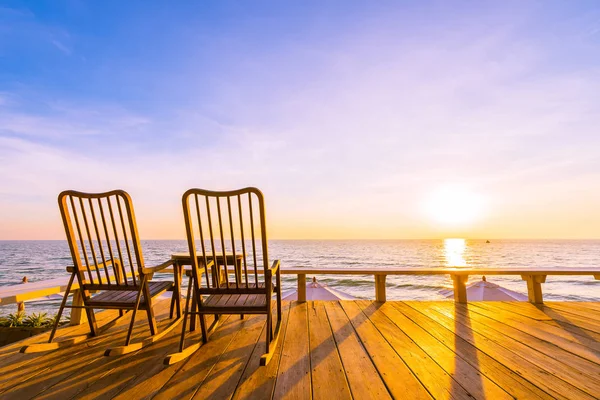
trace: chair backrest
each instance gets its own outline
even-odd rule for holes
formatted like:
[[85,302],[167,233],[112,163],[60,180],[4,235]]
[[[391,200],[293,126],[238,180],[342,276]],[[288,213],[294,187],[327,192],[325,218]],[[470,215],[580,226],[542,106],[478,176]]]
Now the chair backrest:
[[[191,189],[185,192],[182,198],[188,245],[195,277],[201,289],[211,290],[215,288],[218,280],[215,276],[223,275],[225,279],[221,283],[221,289],[234,289],[245,288],[264,281],[264,275],[268,267],[268,253],[264,198],[260,190],[251,187],[230,191],[212,191],[200,189]],[[226,271],[234,268],[233,260],[239,260],[241,255],[241,274],[234,274],[231,278]],[[207,266],[212,259],[214,254],[221,259],[223,265],[215,265],[215,270],[211,271]],[[209,279],[209,273],[213,273],[213,279]],[[204,261],[199,264],[198,257]],[[203,274],[206,279],[201,280]]]
[[85,282],[89,288],[95,286],[106,288],[117,286],[135,286],[138,282],[141,269],[144,265],[131,198],[125,191],[118,190],[102,193],[84,193],[70,190],[59,193],[58,200],[59,206],[74,265],[81,283]]

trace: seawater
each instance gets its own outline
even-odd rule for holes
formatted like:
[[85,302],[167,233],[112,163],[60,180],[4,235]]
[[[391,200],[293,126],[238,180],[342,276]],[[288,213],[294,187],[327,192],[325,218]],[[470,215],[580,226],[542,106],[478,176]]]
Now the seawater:
[[[282,267],[333,268],[443,268],[449,266],[500,268],[504,267],[561,268],[600,267],[600,240],[571,241],[563,240],[491,240],[489,244],[484,240],[445,239],[437,240],[273,240],[269,242],[269,256],[270,260],[281,259]],[[0,286],[19,284],[24,276],[31,282],[66,276],[65,266],[72,264],[66,241],[0,241]],[[387,295],[390,300],[410,299],[415,300],[442,300],[441,290],[452,287],[451,279],[446,276],[387,276]],[[549,276],[543,287],[545,300],[600,301],[600,281],[596,281],[590,276],[581,277],[571,276],[557,277]],[[360,298],[374,299],[374,276],[316,276],[319,281],[339,290]],[[186,241],[144,240],[142,246],[146,265],[153,266],[168,259],[172,253],[185,252],[187,247]],[[488,276],[488,280],[526,295],[526,283],[517,276]],[[26,309],[30,312],[57,312],[60,300],[55,298],[26,302]],[[283,277],[283,290],[294,289],[296,281],[295,276],[287,275]],[[0,316],[16,311],[16,305],[0,306]],[[480,276],[472,276],[469,281],[478,280]]]

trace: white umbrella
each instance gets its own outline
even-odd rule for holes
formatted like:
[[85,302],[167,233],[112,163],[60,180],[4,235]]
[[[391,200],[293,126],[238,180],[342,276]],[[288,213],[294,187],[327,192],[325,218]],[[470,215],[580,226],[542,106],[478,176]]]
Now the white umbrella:
[[[496,284],[487,281],[484,275],[481,281],[474,282],[466,286],[467,298],[468,301],[525,301],[529,298],[522,294],[502,287]],[[448,298],[453,298],[454,294],[453,290],[450,289],[439,292]]]
[[[333,289],[321,284],[313,277],[312,281],[306,288],[306,300],[355,300],[356,298],[343,292]],[[282,300],[297,300],[297,290],[291,290],[288,292],[282,294]]]

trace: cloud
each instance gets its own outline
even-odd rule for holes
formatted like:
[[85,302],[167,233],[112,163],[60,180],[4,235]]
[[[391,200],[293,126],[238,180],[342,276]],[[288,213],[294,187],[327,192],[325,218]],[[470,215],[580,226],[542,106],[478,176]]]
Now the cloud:
[[67,55],[71,55],[72,54],[72,50],[65,45],[59,41],[55,39],[54,39],[50,41],[52,42],[51,43],[62,52]]
[[[427,24],[427,29],[397,23],[396,15],[389,15],[320,41],[307,41],[297,35],[253,48],[241,37],[228,37],[228,46],[211,53],[211,73],[206,73],[207,57],[203,46],[160,66],[137,64],[135,60],[121,60],[123,68],[136,72],[133,83],[113,77],[116,66],[108,63],[104,86],[96,91],[105,97],[65,91],[0,94],[0,180],[2,209],[10,213],[30,201],[53,215],[56,193],[67,188],[94,191],[123,188],[132,193],[146,237],[177,237],[180,233],[179,196],[191,186],[224,189],[253,185],[266,191],[275,237],[293,237],[310,231],[351,236],[422,237],[438,233],[419,219],[418,211],[426,193],[446,184],[462,184],[502,205],[496,211],[496,219],[525,218],[519,207],[561,195],[561,203],[545,210],[547,216],[568,214],[569,198],[560,188],[593,188],[597,182],[600,115],[600,75],[592,60],[584,57],[578,61],[552,62],[558,55],[570,55],[570,42],[561,43],[527,34],[531,20],[521,16],[459,16],[440,25]],[[587,198],[600,197],[599,189],[588,189]]]

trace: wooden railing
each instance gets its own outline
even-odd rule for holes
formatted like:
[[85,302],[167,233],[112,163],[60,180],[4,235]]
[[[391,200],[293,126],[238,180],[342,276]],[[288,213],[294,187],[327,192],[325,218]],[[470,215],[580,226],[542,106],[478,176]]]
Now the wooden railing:
[[[67,288],[69,276],[47,280],[0,287],[0,305],[17,304],[29,300],[37,299],[56,294],[62,294]],[[82,308],[73,308],[71,312],[71,325],[77,325],[85,322],[86,318]],[[71,290],[73,297],[72,301],[74,306],[82,306],[83,302],[80,294],[78,282],[75,280],[72,285]]]
[[[38,299],[57,294],[62,294],[66,291],[69,279],[69,274],[65,276],[48,280],[34,282],[30,282],[7,286],[0,286],[0,305],[18,304],[30,300]],[[71,308],[70,325],[78,325],[88,321],[83,308]],[[72,305],[82,307],[83,301],[77,279],[75,279],[72,284],[70,292],[72,295]],[[169,269],[171,275],[173,270]],[[132,275],[127,274],[128,277]]]
[[[282,268],[281,273],[287,275],[297,275],[298,301],[306,301],[306,275],[373,275],[375,279],[375,297],[378,302],[386,302],[386,278],[390,275],[448,275],[453,279],[454,295],[454,300],[459,303],[467,302],[466,284],[470,275],[506,275],[519,276],[527,282],[528,296],[529,301],[536,304],[543,304],[542,285],[548,276],[593,276],[596,280],[600,280],[600,268],[588,268],[574,269],[570,268],[558,269],[495,269],[445,268],[432,269],[404,268],[391,269],[385,268],[373,269],[337,268],[313,268],[295,267],[293,268]],[[21,302],[64,292],[68,282],[68,276],[59,278],[23,284],[0,287],[0,305],[17,304]],[[81,313],[82,308],[73,308],[71,316],[71,324],[76,325],[85,322],[85,313]],[[73,294],[73,305],[82,305],[78,282],[74,281],[71,290]],[[167,269],[161,272],[172,274],[172,270]]]
[[378,302],[386,302],[386,279],[388,275],[448,275],[453,279],[454,297],[455,302],[462,303],[467,303],[466,284],[470,275],[507,275],[520,276],[527,283],[528,299],[531,303],[538,304],[544,303],[541,284],[546,282],[546,276],[580,276],[584,275],[593,276],[596,280],[600,280],[600,268],[587,268],[575,269],[571,268],[555,269],[503,269],[499,268],[489,269],[449,268],[440,268],[436,269],[430,268],[423,269],[413,268],[381,269],[327,268],[299,268],[282,268],[280,273],[297,275],[298,301],[306,301],[306,275],[373,275],[375,279],[375,297]]

